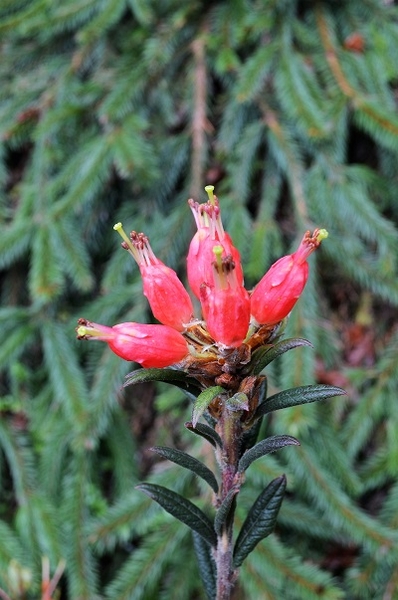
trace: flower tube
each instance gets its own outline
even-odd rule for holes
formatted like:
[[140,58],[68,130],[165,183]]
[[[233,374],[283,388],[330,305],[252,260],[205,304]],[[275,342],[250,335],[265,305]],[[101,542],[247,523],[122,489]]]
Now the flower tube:
[[222,246],[214,246],[213,255],[217,259],[212,263],[214,287],[212,287],[205,283],[200,287],[200,299],[207,330],[217,343],[227,347],[237,347],[241,345],[246,337],[248,330],[250,318],[250,298],[248,293],[242,285],[237,280],[235,269],[235,264],[231,256],[222,259],[223,250]]
[[209,196],[209,202],[200,204],[190,199],[188,202],[194,216],[197,227],[197,231],[191,242],[187,258],[187,273],[189,285],[197,298],[201,298],[200,288],[203,283],[211,287],[214,286],[212,262],[214,261],[213,248],[216,245],[222,247],[225,256],[231,256],[235,266],[235,276],[238,283],[243,286],[243,272],[240,259],[240,254],[233,244],[229,235],[224,230],[221,218],[221,213],[217,197],[213,194],[214,186],[206,186],[206,190]]
[[329,236],[325,229],[316,229],[312,235],[307,231],[303,238],[297,251],[281,258],[273,264],[254,289],[251,298],[251,313],[257,323],[270,325],[278,323],[288,315],[298,300],[307,282],[309,269],[307,259],[313,251],[319,247],[322,240]]
[[173,328],[163,325],[142,324],[131,322],[121,323],[111,327],[91,322],[84,319],[79,319],[79,325],[76,330],[78,339],[88,339],[105,341],[114,353],[125,360],[136,362],[147,368],[161,368],[169,366],[182,360],[188,353],[188,346],[183,336]]
[[178,331],[183,331],[192,318],[193,314],[193,306],[189,295],[174,270],[170,268],[157,258],[153,252],[148,239],[143,233],[131,232],[129,239],[123,229],[121,223],[117,223],[114,227],[124,240],[123,247],[128,250],[139,266],[143,283],[143,293],[147,298],[154,316],[164,325],[170,326]]

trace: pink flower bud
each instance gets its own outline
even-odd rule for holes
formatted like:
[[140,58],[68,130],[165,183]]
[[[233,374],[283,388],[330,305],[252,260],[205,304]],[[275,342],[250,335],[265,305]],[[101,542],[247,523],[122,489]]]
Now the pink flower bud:
[[251,298],[251,313],[257,323],[270,325],[278,323],[288,315],[296,303],[304,288],[308,278],[308,268],[307,258],[319,246],[321,242],[328,234],[325,230],[316,229],[312,236],[307,230],[297,251],[280,259],[273,264],[254,289]]
[[187,271],[188,281],[191,288],[196,297],[200,298],[200,287],[204,283],[211,287],[214,286],[212,262],[214,261],[213,248],[215,245],[223,247],[224,257],[231,256],[235,265],[235,276],[238,283],[243,286],[243,272],[240,259],[240,255],[238,251],[234,246],[230,237],[224,230],[222,223],[218,199],[212,194],[213,186],[208,186],[205,188],[209,195],[209,200],[207,203],[199,204],[190,199],[189,203],[195,219],[198,230],[191,241],[187,258]]
[[182,360],[188,353],[188,346],[183,336],[173,328],[163,325],[152,325],[127,322],[110,327],[80,319],[77,331],[78,339],[92,339],[106,342],[114,353],[125,360],[139,363],[146,368],[156,367],[160,368],[169,366]]
[[190,321],[193,315],[193,307],[189,295],[174,270],[167,266],[155,256],[150,245],[147,237],[142,233],[131,232],[129,239],[124,233],[119,222],[114,227],[122,236],[125,241],[122,245],[135,259],[139,266],[143,282],[143,293],[147,298],[153,314],[162,324],[167,325],[179,331],[183,330]]
[[241,345],[246,337],[248,331],[250,318],[250,298],[248,293],[245,289],[237,280],[234,262],[231,256],[222,259],[223,247],[217,246],[212,249],[216,259],[212,264],[214,286],[212,287],[205,283],[200,286],[200,299],[207,330],[216,342],[227,347],[237,347]]

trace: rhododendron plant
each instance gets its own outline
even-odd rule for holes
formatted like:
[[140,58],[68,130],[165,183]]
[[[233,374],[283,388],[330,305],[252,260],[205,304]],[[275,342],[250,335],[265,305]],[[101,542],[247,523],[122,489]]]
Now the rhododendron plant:
[[[208,467],[181,450],[162,447],[153,448],[158,454],[192,471],[207,482],[213,490],[216,511],[214,522],[192,502],[169,489],[148,482],[137,487],[156,501],[172,515],[190,527],[193,532],[200,571],[208,597],[217,600],[229,600],[241,564],[258,543],[272,532],[283,497],[286,484],[285,476],[278,477],[269,483],[250,509],[237,537],[233,544],[234,513],[237,497],[244,480],[244,473],[253,461],[273,451],[300,443],[291,436],[279,435],[256,442],[260,424],[264,416],[274,411],[346,393],[341,388],[324,385],[308,385],[279,392],[267,398],[267,380],[263,370],[273,359],[294,348],[311,344],[302,338],[282,339],[283,324],[303,291],[308,277],[308,257],[328,235],[324,228],[306,233],[297,251],[278,260],[269,270],[251,292],[245,288],[240,255],[223,227],[219,202],[212,186],[207,186],[208,201],[202,204],[189,200],[197,227],[187,256],[187,277],[192,292],[200,300],[201,312],[195,315],[190,297],[176,273],[155,256],[145,235],[134,231],[128,237],[119,223],[114,226],[123,239],[122,246],[136,259],[142,276],[144,292],[154,316],[161,324],[120,323],[111,327],[80,319],[77,332],[79,338],[104,341],[119,357],[141,364],[143,368],[129,374],[125,385],[151,380],[163,381],[180,387],[193,402],[192,417],[184,426],[213,445],[219,470],[215,475]],[[203,416],[207,424],[199,422]]]

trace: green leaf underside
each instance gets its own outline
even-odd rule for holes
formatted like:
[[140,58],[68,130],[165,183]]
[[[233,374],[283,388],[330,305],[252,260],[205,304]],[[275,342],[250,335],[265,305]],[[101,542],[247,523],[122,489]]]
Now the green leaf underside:
[[216,594],[216,565],[212,556],[211,547],[197,532],[193,531],[193,536],[194,548],[198,563],[201,579],[207,595],[208,600],[215,600]]
[[346,395],[346,391],[341,388],[333,386],[318,384],[320,385],[314,385],[302,386],[288,389],[271,396],[258,407],[255,414],[255,418],[262,416],[274,411],[295,406],[322,400],[341,395]]
[[151,449],[161,456],[189,470],[206,481],[215,492],[218,493],[218,483],[213,473],[210,469],[197,459],[180,450],[167,447],[156,446]]
[[234,566],[239,567],[248,555],[260,541],[272,533],[283,498],[286,485],[286,477],[282,475],[271,482],[259,496],[251,508],[243,524],[235,544],[234,553]]
[[256,460],[261,457],[287,446],[300,445],[300,442],[294,437],[286,435],[276,435],[261,441],[249,450],[247,450],[240,460],[238,466],[238,471],[242,473]]
[[233,514],[234,509],[235,505],[235,498],[239,490],[237,489],[231,489],[227,494],[217,511],[214,523],[214,527],[217,534],[221,535],[223,527],[228,521]]
[[192,423],[195,428],[199,419],[207,409],[209,405],[214,399],[225,391],[221,386],[213,386],[203,391],[197,398],[194,404],[192,415]]
[[165,368],[141,368],[126,375],[126,380],[122,386],[125,387],[139,383],[142,383],[150,381],[159,381],[172,384],[183,390],[192,399],[198,396],[200,385],[194,378],[190,377],[183,371],[175,369]]
[[194,504],[179,494],[162,486],[148,483],[143,483],[136,486],[136,489],[139,489],[155,501],[170,514],[185,524],[201,536],[211,545],[215,546],[217,542],[216,535],[211,522],[207,516]]
[[207,425],[201,423],[197,423],[195,427],[192,422],[186,422],[185,427],[189,430],[205,439],[215,447],[219,446],[221,449],[223,445],[220,437],[216,431],[211,427]]
[[260,348],[253,353],[253,357],[251,363],[251,367],[254,374],[257,375],[269,364],[275,359],[286,352],[294,348],[304,346],[313,347],[313,344],[308,340],[304,338],[287,338],[289,339],[282,340],[275,343],[266,348]]

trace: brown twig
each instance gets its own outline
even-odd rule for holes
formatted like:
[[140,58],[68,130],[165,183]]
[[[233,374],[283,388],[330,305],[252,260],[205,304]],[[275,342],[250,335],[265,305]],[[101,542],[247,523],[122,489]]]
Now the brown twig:
[[192,44],[192,49],[194,60],[194,101],[192,121],[192,153],[191,170],[192,174],[190,194],[193,198],[198,198],[203,185],[204,156],[206,141],[205,136],[206,132],[211,131],[212,127],[206,116],[207,90],[207,73],[205,51],[205,38],[206,28],[204,28],[201,35],[196,38]]

